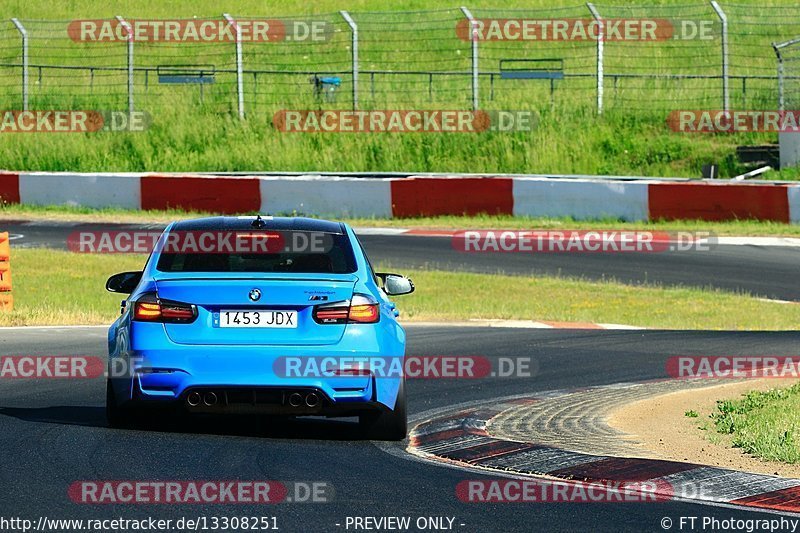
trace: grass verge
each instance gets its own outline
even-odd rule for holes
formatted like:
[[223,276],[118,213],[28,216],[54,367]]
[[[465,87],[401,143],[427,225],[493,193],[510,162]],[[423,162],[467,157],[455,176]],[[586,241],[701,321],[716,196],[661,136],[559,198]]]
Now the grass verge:
[[[413,321],[454,321],[474,319],[501,319],[615,323],[668,329],[793,330],[800,322],[800,305],[777,304],[723,291],[687,288],[636,287],[610,282],[597,282],[551,277],[536,278],[420,270],[405,271],[414,278],[418,291],[414,295],[397,299],[403,319]],[[116,272],[140,269],[146,258],[140,255],[85,255],[46,249],[21,249],[11,251],[15,306],[13,313],[0,314],[0,325],[57,325],[110,323],[117,315],[120,295],[106,293],[103,288],[106,278]]]
[[[720,176],[733,177],[748,170],[733,156],[738,145],[775,143],[775,136],[767,133],[703,136],[671,132],[665,124],[666,111],[633,118],[595,117],[565,112],[563,116],[540,119],[541,125],[535,132],[461,134],[343,133],[339,134],[281,133],[272,126],[272,113],[263,109],[262,116],[241,123],[227,115],[194,112],[183,105],[178,113],[149,110],[157,118],[146,132],[105,132],[58,135],[30,134],[0,138],[0,158],[5,169],[22,171],[123,172],[227,172],[270,171],[405,172],[414,173],[437,172],[590,174],[701,178],[703,165],[711,161],[720,164]],[[764,173],[765,179],[796,179],[796,170]],[[448,110],[464,103],[440,104]],[[293,108],[289,102],[274,108]],[[312,108],[308,104],[294,109]],[[391,108],[389,103],[377,108]]]
[[[749,236],[777,236],[800,237],[800,226],[768,221],[740,220],[721,222],[711,222],[696,220],[641,222],[623,222],[611,219],[605,220],[579,221],[568,218],[542,218],[496,215],[478,215],[474,216],[450,216],[390,219],[378,218],[357,218],[341,219],[356,227],[385,227],[453,230],[466,229],[632,229],[667,231],[704,231],[722,235]],[[48,219],[59,221],[68,221],[122,223],[168,223],[174,220],[214,215],[207,212],[175,210],[160,211],[148,210],[130,210],[114,208],[95,209],[84,207],[60,206],[36,206],[13,204],[0,205],[0,231],[4,220]],[[302,213],[284,213],[290,216],[298,216]]]
[[793,464],[800,462],[800,424],[797,415],[800,405],[800,383],[785,389],[774,389],[766,391],[751,391],[734,400],[721,400],[717,402],[717,410],[712,416],[717,433],[731,436],[733,446],[741,448],[748,453],[767,460],[778,461]]

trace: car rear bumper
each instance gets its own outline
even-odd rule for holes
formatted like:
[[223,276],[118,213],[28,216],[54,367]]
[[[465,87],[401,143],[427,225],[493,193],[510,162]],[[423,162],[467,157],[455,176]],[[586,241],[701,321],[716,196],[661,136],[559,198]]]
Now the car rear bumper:
[[[218,403],[214,406],[189,406],[191,411],[233,412],[268,411],[277,405],[283,414],[287,399],[294,391],[315,391],[322,400],[320,406],[312,409],[313,413],[305,413],[303,408],[290,409],[287,414],[333,414],[357,409],[394,408],[402,376],[405,348],[405,333],[399,325],[385,321],[375,324],[349,326],[341,340],[337,344],[317,346],[237,345],[178,344],[168,339],[162,324],[132,323],[129,337],[127,328],[110,330],[109,374],[113,380],[113,389],[119,404],[134,403],[160,405],[168,403],[187,403],[188,395],[194,390],[217,393]],[[329,357],[341,362],[363,357],[388,362],[402,372],[366,373],[362,375],[338,375],[317,371],[311,361]],[[290,372],[281,362],[289,359],[301,363],[299,372]],[[280,392],[280,401],[260,401],[262,393],[267,395]],[[238,395],[240,391],[249,391],[251,402]],[[257,401],[251,401],[254,393]],[[229,397],[224,403],[226,393]]]
[[[348,360],[355,356],[350,350],[309,353],[307,348],[303,350],[266,350],[247,347],[226,347],[221,346],[161,351],[132,351],[110,359],[109,374],[112,378],[118,403],[123,404],[130,403],[160,405],[171,403],[183,404],[190,412],[241,413],[256,412],[301,415],[333,415],[361,409],[393,408],[402,376],[368,373],[357,375],[328,375],[313,370],[317,366],[310,364],[298,373],[287,373],[279,362],[283,358],[306,361],[317,361],[322,357],[337,360]],[[397,361],[397,367],[402,368],[405,357],[358,353],[358,356]],[[292,405],[290,399],[294,393],[301,394],[301,405]],[[189,401],[189,394],[197,391],[201,396],[201,402]],[[202,401],[208,391],[216,396],[217,402]],[[312,392],[318,397],[318,404],[305,398]],[[121,376],[118,369],[126,369]]]

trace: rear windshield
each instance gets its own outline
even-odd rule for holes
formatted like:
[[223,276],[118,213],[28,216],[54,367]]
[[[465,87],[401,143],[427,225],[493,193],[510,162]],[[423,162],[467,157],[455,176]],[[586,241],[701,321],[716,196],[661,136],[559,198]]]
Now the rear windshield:
[[316,242],[325,242],[323,247],[315,247],[292,246],[291,242],[308,242],[297,238],[294,234],[282,232],[286,244],[280,251],[260,251],[256,253],[248,253],[237,251],[223,253],[198,251],[183,252],[165,248],[159,256],[156,269],[163,272],[255,272],[298,273],[320,273],[341,274],[352,273],[357,270],[353,250],[349,239],[346,235],[329,233],[323,234],[324,239]]

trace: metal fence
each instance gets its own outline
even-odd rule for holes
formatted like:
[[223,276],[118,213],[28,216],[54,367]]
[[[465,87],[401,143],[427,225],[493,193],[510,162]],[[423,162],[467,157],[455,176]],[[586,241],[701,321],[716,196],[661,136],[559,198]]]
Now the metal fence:
[[773,46],[777,58],[778,86],[778,105],[780,110],[788,109],[795,110],[800,103],[800,38],[796,38],[780,43],[774,43]]
[[[711,2],[682,5],[624,5],[589,4],[531,9],[472,9],[468,7],[404,12],[342,12],[311,16],[277,17],[270,14],[222,14],[215,17],[236,34],[242,21],[268,20],[288,28],[315,24],[324,29],[324,39],[275,39],[264,42],[238,40],[199,42],[156,42],[133,39],[98,42],[76,39],[69,29],[75,21],[11,20],[0,24],[0,96],[6,109],[133,109],[151,111],[176,108],[244,116],[269,116],[278,109],[339,108],[565,109],[594,113],[614,111],[641,113],[677,109],[769,109],[778,106],[779,73],[775,66],[775,50],[783,50],[783,85],[786,96],[800,90],[800,72],[788,69],[795,46],[772,47],[800,33],[800,5],[760,6]],[[502,40],[473,38],[473,32],[488,20],[542,20],[593,21],[604,26],[628,19],[666,20],[676,29],[704,28],[705,38],[689,38],[687,33],[656,40],[588,39]],[[122,14],[114,24],[130,29],[131,20]]]

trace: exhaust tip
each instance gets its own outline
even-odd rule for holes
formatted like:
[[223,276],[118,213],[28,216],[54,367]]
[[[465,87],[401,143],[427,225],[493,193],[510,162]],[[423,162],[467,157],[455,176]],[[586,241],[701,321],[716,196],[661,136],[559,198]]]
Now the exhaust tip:
[[307,395],[305,399],[305,402],[307,406],[312,408],[317,406],[318,405],[320,400],[318,395],[317,394],[312,392]]
[[200,404],[201,400],[201,395],[197,392],[191,392],[187,397],[187,401],[188,405],[194,407]]
[[299,407],[302,403],[303,399],[301,395],[300,394],[295,392],[296,393],[292,393],[289,397],[289,404],[293,407]]
[[217,395],[213,392],[207,392],[204,396],[203,400],[205,405],[208,406],[212,406],[216,404],[217,402]]

